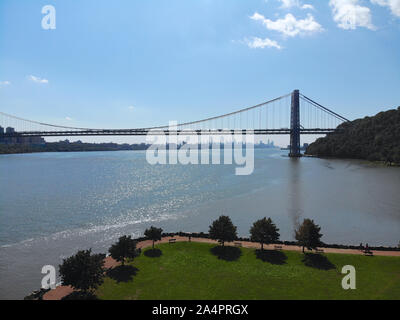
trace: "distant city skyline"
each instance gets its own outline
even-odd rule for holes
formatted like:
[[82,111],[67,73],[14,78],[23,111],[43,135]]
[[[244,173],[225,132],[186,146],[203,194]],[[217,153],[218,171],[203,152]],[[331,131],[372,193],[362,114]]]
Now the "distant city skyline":
[[[342,0],[318,1],[314,0],[194,1],[174,0],[166,2],[152,1],[86,1],[82,3],[57,0],[51,1],[3,0],[0,5],[0,111],[35,120],[69,126],[116,128],[132,128],[168,124],[172,119],[180,122],[206,118],[250,106],[290,92],[296,89],[352,120],[400,106],[400,41],[400,1],[372,0]],[[56,10],[56,29],[46,30],[42,29],[42,7],[51,4]],[[89,137],[80,140],[91,142],[140,142],[134,137]],[[287,146],[287,137],[267,137],[280,146]],[[302,142],[311,142],[316,137],[302,137]],[[45,139],[58,142],[59,138]]]

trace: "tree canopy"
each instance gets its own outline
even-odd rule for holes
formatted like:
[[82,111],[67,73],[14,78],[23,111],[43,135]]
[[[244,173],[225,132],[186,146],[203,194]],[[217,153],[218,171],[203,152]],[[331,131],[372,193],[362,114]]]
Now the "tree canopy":
[[87,292],[97,288],[98,286],[102,284],[105,270],[104,267],[105,254],[91,254],[91,250],[82,250],[84,251],[79,251],[74,255],[66,259],[64,259],[62,265],[59,266],[59,270],[63,285],[70,285],[75,289]]
[[374,161],[383,161],[390,164],[393,163],[400,164],[400,108],[379,113],[372,117],[367,117],[342,124],[337,128],[343,132],[328,134],[325,138],[320,138],[310,145],[306,150],[306,154],[321,157],[353,158]]
[[131,236],[123,236],[121,237],[120,237],[118,242],[114,244],[109,248],[109,252],[112,258],[120,262],[124,265],[125,259],[132,259],[139,255],[139,250],[137,250],[136,245],[137,245],[137,241],[131,238]]
[[255,222],[254,223],[250,230],[251,238],[251,240],[257,242],[261,243],[261,250],[263,250],[263,244],[268,244],[278,242],[280,235],[278,231],[280,231],[272,221],[271,218],[266,219],[268,218],[264,218],[259,220]]
[[227,242],[234,241],[237,237],[237,232],[236,234],[237,227],[233,225],[232,221],[231,220],[228,216],[221,216],[216,220],[215,220],[209,228],[209,234],[212,239],[217,240],[224,246],[224,244],[227,240]]
[[162,236],[162,231],[164,231],[160,228],[158,228],[151,226],[150,228],[145,230],[144,235],[149,238],[149,239],[153,241],[153,242],[152,246],[154,250],[154,242],[157,241],[161,240]]
[[323,243],[320,240],[322,236],[322,234],[320,234],[320,227],[313,222],[315,221],[308,219],[304,219],[303,223],[298,228],[295,232],[295,237],[299,244],[299,245],[303,247],[303,253],[305,247],[310,250],[315,249]]

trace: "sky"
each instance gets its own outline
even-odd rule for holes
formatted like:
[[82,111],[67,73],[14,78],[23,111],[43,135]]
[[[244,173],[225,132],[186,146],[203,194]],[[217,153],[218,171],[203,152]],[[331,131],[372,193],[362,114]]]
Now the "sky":
[[[33,120],[61,125],[96,128],[130,128],[164,125],[173,120],[180,122],[201,119],[233,111],[274,98],[298,89],[307,96],[349,119],[355,119],[397,107],[400,103],[400,0],[146,0],[91,0],[79,1],[57,0],[1,0],[0,5],[0,111]],[[49,12],[42,13],[42,8],[50,4],[55,10],[55,29],[44,29],[41,22]]]

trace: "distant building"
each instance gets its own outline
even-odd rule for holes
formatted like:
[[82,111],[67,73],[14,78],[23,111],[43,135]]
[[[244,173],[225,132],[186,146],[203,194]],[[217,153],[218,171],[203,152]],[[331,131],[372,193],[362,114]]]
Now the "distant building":
[[275,148],[274,143],[271,139],[271,142],[268,138],[266,145],[261,139],[259,142],[260,143],[255,143],[254,147],[257,148],[263,149],[264,148]]
[[[16,133],[15,129],[11,127],[7,127],[4,133],[4,128],[0,126],[0,143],[3,144],[15,144],[30,145],[34,145],[45,144],[45,140],[42,137],[38,136],[26,137],[22,136],[18,136],[18,133]],[[8,134],[17,134],[14,136],[10,137],[6,136]]]
[[308,147],[310,145],[308,143],[304,143],[302,147],[301,146],[301,150],[305,151]]
[[7,127],[6,130],[6,134],[10,134],[15,133],[15,129],[11,127]]

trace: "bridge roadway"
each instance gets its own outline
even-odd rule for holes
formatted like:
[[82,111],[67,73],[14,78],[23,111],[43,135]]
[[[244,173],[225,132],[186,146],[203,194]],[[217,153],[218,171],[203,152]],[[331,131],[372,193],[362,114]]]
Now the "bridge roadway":
[[[33,137],[38,136],[42,137],[61,136],[135,136],[158,135],[222,135],[245,134],[252,133],[256,135],[276,135],[291,134],[291,129],[287,128],[280,129],[256,129],[252,130],[248,129],[240,129],[236,130],[230,129],[195,130],[189,129],[177,130],[141,129],[98,129],[67,131],[23,131],[11,133],[6,133],[1,136],[6,137]],[[305,134],[322,135],[330,133],[339,132],[338,129],[324,129],[318,128],[308,129],[300,128],[300,134]]]

